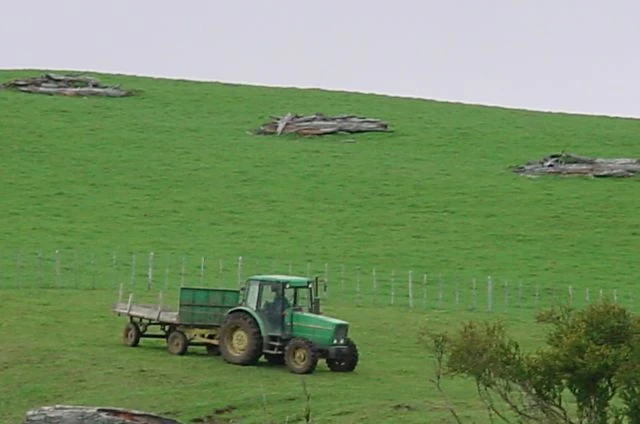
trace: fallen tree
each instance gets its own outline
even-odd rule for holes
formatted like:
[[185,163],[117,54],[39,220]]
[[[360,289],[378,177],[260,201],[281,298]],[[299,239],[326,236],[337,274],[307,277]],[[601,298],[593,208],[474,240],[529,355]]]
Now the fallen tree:
[[13,89],[23,92],[53,95],[80,96],[92,96],[123,97],[133,95],[133,91],[121,89],[119,85],[106,86],[102,84],[99,80],[93,77],[78,75],[61,75],[48,73],[38,77],[34,77],[22,79],[16,79],[0,85],[0,88]]
[[618,158],[607,159],[586,157],[563,152],[558,154],[553,154],[534,162],[529,162],[525,165],[513,167],[515,172],[528,176],[536,176],[546,174],[574,176],[607,177],[632,177],[640,174],[640,159]]
[[352,115],[326,116],[320,113],[308,116],[302,116],[289,113],[282,117],[272,116],[272,121],[264,125],[255,131],[255,134],[264,135],[294,133],[301,136],[312,135],[320,135],[336,133],[382,132],[390,131],[387,123],[378,119],[365,118]]
[[112,424],[183,424],[178,421],[172,419],[149,413],[138,411],[118,408],[56,405],[54,406],[46,406],[34,409],[27,412],[25,420],[22,424],[84,424],[89,423]]

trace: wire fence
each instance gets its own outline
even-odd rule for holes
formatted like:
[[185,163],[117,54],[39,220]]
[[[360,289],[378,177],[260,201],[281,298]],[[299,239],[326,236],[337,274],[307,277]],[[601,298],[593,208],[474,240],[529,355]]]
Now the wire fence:
[[295,261],[244,257],[211,258],[203,256],[149,253],[96,253],[67,250],[57,250],[49,253],[19,251],[0,254],[0,289],[63,289],[122,290],[126,292],[164,292],[170,296],[182,286],[198,286],[222,288],[239,288],[249,276],[257,274],[290,274],[321,278],[321,295],[325,303],[361,306],[393,306],[409,308],[495,312],[515,312],[519,310],[532,310],[561,303],[581,307],[598,300],[606,298],[634,309],[633,291],[572,285],[562,285],[518,279],[509,279],[491,276],[458,275],[331,262]]

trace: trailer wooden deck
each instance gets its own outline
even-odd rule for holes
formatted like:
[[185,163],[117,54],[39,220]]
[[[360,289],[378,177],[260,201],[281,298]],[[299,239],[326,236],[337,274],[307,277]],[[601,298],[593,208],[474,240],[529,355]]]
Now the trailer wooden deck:
[[175,311],[165,306],[149,304],[134,304],[130,302],[119,302],[114,305],[113,310],[117,315],[126,315],[132,317],[143,319],[160,323],[175,324],[178,322],[178,312]]

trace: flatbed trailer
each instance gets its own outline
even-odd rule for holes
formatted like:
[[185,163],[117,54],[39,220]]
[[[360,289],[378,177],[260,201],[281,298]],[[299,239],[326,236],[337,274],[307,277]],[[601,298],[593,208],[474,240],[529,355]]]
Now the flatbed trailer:
[[219,355],[218,332],[227,311],[231,308],[238,305],[240,297],[240,290],[194,287],[181,287],[177,311],[163,304],[161,293],[158,304],[133,304],[133,294],[130,294],[127,302],[123,302],[121,295],[119,300],[113,307],[113,312],[119,316],[125,315],[129,318],[123,332],[123,342],[128,346],[133,347],[138,346],[142,338],[166,339],[167,343],[167,348],[170,353],[178,355],[185,354],[189,346],[205,346],[209,354]]

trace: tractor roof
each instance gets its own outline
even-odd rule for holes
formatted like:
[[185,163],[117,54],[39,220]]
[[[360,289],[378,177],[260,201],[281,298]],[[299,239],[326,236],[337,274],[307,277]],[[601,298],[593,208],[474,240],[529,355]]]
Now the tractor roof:
[[250,280],[254,280],[287,284],[291,285],[293,287],[307,287],[313,280],[306,277],[287,275],[269,274],[271,275],[254,275],[247,278]]

